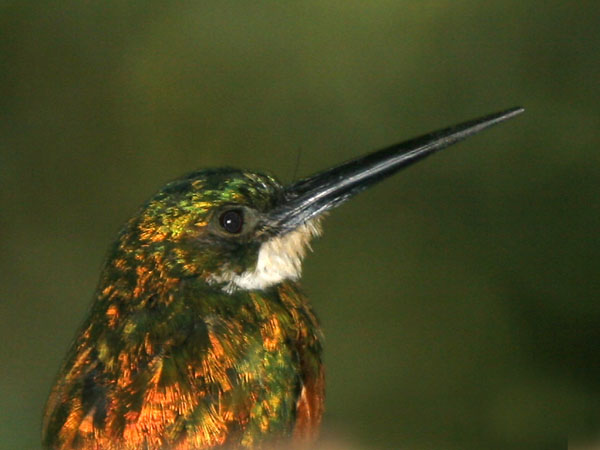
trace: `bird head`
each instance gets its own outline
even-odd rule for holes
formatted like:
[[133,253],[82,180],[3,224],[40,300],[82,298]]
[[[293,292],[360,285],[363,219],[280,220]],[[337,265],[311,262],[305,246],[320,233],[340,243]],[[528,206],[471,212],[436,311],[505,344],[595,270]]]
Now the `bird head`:
[[300,277],[302,260],[312,238],[320,233],[320,222],[323,214],[376,183],[423,158],[521,112],[521,107],[505,111],[422,136],[366,155],[303,179],[285,187],[271,176],[233,169],[215,169],[198,171],[168,184],[146,203],[139,214],[130,221],[117,244],[117,263],[119,258],[157,261],[148,271],[169,278],[197,277],[208,285],[230,293],[239,290],[265,289],[288,279],[294,280]]
[[300,276],[301,264],[311,237],[319,233],[318,218],[308,219],[285,231],[273,222],[273,213],[287,203],[288,190],[272,176],[237,169],[224,168],[198,171],[168,184],[144,205],[141,211],[127,226],[122,247],[145,253],[143,258],[156,258],[169,273],[180,278],[196,277],[229,293],[239,289],[263,289],[287,279],[296,279]]

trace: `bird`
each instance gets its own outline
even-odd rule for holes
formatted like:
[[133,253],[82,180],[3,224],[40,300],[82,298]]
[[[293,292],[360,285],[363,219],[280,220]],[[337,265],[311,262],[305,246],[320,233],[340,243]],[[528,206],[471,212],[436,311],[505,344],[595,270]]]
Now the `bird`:
[[110,249],[88,314],[62,364],[46,404],[43,419],[42,444],[45,449],[117,450],[200,449],[226,448],[239,449],[281,448],[289,443],[311,443],[316,438],[324,410],[325,380],[322,356],[323,336],[317,317],[300,286],[301,264],[313,238],[321,234],[321,220],[327,212],[369,187],[433,153],[521,113],[524,109],[516,107],[433,132],[368,154],[284,186],[271,175],[229,168],[201,169],[165,185],[124,226]]

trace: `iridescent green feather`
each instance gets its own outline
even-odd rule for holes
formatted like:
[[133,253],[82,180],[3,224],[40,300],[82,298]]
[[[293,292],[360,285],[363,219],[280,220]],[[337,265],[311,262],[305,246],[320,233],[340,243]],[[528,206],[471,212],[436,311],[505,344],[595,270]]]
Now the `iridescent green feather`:
[[[141,213],[128,223],[115,243],[103,271],[91,311],[69,353],[47,406],[44,439],[45,448],[88,448],[98,435],[126,445],[128,436],[147,422],[148,434],[140,443],[151,448],[158,442],[162,445],[177,445],[194,436],[208,446],[214,441],[242,447],[252,447],[264,441],[289,437],[293,431],[298,400],[303,380],[303,367],[320,367],[319,327],[305,299],[293,283],[287,282],[263,291],[223,292],[223,286],[208,283],[207,277],[225,263],[229,270],[245,270],[256,261],[259,244],[249,240],[229,241],[209,233],[211,215],[220,205],[233,203],[247,205],[259,211],[272,207],[281,187],[270,177],[229,170],[201,172],[167,186],[143,207]],[[171,396],[157,409],[158,419],[146,414],[154,396]],[[206,440],[198,438],[198,430],[206,430]],[[161,436],[151,435],[155,426]],[[94,425],[90,428],[83,426],[87,421]]]

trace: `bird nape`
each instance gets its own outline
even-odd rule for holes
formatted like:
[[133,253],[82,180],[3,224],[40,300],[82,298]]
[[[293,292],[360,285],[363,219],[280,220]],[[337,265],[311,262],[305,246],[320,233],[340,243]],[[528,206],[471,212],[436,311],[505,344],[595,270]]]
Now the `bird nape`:
[[43,447],[49,449],[149,449],[263,448],[293,442],[309,442],[317,433],[324,407],[324,374],[321,356],[322,336],[316,316],[298,286],[301,264],[311,238],[319,234],[322,215],[362,190],[429,155],[522,112],[522,108],[513,108],[380,150],[284,187],[272,176],[228,168],[201,170],[166,185],[127,222],[109,251],[89,314],[68,352],[46,405],[43,428]]

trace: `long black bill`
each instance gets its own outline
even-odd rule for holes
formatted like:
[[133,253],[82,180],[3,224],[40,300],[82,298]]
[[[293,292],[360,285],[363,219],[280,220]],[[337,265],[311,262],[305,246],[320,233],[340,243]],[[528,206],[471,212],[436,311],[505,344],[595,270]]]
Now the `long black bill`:
[[284,234],[324,212],[337,206],[351,197],[404,168],[434,153],[480,132],[487,128],[511,118],[523,112],[524,108],[516,107],[504,111],[466,122],[412,139],[371,153],[296,182],[285,189],[284,201],[269,214],[269,228],[277,234]]

